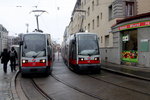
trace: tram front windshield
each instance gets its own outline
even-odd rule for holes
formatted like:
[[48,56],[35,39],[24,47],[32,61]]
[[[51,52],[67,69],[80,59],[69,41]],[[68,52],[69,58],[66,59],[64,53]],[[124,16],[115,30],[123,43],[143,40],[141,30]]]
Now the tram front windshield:
[[22,56],[25,57],[31,57],[35,58],[38,57],[42,57],[46,55],[46,41],[45,43],[46,39],[45,41],[45,35],[41,34],[29,34],[25,35],[23,39]]
[[78,44],[78,54],[81,55],[95,55],[99,54],[99,49],[97,36],[93,34],[88,34],[90,35],[86,34],[86,36],[84,33],[83,35],[79,35],[78,41],[79,39]]

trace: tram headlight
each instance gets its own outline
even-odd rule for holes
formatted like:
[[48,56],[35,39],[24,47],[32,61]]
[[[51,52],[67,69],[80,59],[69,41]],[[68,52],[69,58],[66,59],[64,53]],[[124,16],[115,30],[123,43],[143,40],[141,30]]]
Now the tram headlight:
[[84,58],[79,58],[79,61],[84,61]]
[[22,60],[22,63],[28,63],[28,60]]
[[94,60],[98,61],[99,59],[99,57],[95,57]]
[[40,62],[41,63],[46,63],[46,60],[45,59],[41,59]]

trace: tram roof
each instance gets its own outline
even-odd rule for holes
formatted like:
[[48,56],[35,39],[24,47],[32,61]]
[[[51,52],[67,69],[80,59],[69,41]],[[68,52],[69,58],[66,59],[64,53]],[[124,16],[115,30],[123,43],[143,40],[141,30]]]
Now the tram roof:
[[86,34],[91,34],[98,35],[96,33],[86,32],[81,32],[73,34],[74,35]]
[[33,34],[48,34],[51,35],[49,33],[45,33],[39,32],[31,32],[29,33],[25,33],[22,35]]

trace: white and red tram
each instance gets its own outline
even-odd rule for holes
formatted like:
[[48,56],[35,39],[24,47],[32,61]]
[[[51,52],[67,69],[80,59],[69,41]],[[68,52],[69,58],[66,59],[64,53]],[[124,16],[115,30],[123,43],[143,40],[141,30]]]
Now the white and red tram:
[[92,33],[80,32],[82,33],[77,33],[70,36],[67,40],[63,42],[62,49],[62,56],[65,62],[68,66],[70,68],[77,71],[88,70],[93,71],[97,73],[100,73],[101,69],[101,60],[99,46],[99,42],[98,42],[99,40],[97,34]]
[[38,32],[34,33],[23,34],[19,37],[21,38],[20,47],[20,57],[19,55],[20,63],[19,61],[20,66],[20,70],[22,75],[26,74],[39,73],[37,74],[41,73],[46,75],[50,75],[52,70],[53,58],[54,60],[53,51],[53,46],[51,40],[50,34],[46,34]]

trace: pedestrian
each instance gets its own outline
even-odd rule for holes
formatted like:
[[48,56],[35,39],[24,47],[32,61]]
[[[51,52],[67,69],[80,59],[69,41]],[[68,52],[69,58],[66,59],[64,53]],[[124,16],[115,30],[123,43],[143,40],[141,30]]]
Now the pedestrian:
[[10,57],[10,64],[12,73],[14,71],[16,71],[16,61],[18,57],[17,54],[16,49],[15,51],[14,47],[12,47],[9,53]]
[[7,49],[4,49],[2,53],[1,54],[0,59],[1,57],[1,62],[3,65],[3,69],[4,73],[7,73],[7,66],[9,59],[10,55],[9,57],[9,53]]

